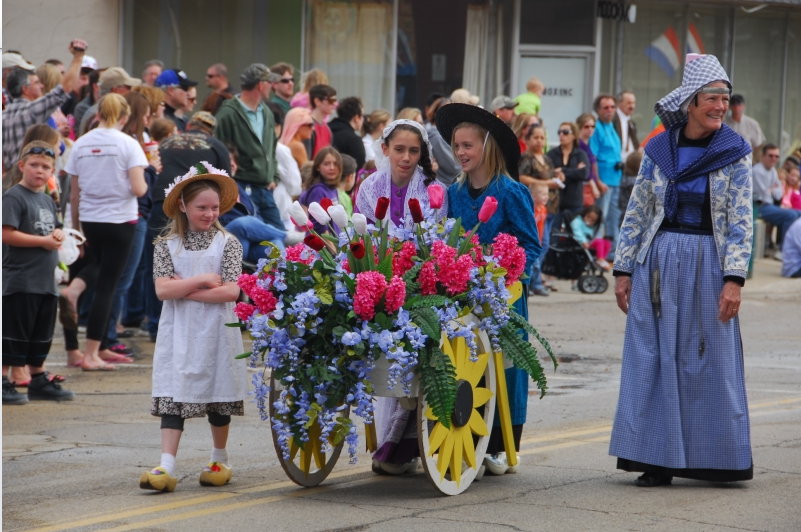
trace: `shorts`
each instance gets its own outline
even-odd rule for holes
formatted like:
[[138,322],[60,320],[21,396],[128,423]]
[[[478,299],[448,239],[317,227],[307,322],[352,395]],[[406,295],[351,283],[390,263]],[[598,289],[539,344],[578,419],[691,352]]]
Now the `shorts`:
[[2,366],[13,366],[20,367],[26,364],[37,368],[43,366],[51,346],[57,313],[57,296],[50,294],[16,293],[2,296]]

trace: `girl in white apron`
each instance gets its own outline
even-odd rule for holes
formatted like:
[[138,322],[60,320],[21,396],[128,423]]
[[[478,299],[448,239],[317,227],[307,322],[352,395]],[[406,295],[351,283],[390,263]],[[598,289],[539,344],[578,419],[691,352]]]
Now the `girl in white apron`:
[[224,326],[236,320],[233,310],[239,291],[237,280],[241,272],[242,247],[236,238],[224,231],[217,218],[235,205],[238,191],[235,182],[222,171],[202,162],[174,182],[165,192],[164,213],[172,219],[167,235],[156,240],[154,256],[154,277],[157,296],[164,302],[155,349],[153,368],[152,415],[161,417],[162,451],[161,465],[141,475],[140,488],[172,492],[176,486],[175,459],[185,419],[208,416],[213,442],[210,461],[200,474],[200,485],[220,486],[230,481],[232,474],[226,447],[231,415],[242,415],[246,389],[245,362],[234,358],[244,351],[240,330]]

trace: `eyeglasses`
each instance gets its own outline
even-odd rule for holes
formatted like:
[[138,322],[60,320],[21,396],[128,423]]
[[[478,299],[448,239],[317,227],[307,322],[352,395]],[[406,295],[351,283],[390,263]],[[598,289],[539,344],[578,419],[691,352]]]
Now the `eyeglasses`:
[[332,104],[336,104],[337,102],[337,98],[334,96],[326,98],[327,101]]
[[582,129],[586,128],[593,129],[596,127],[595,124],[586,124],[582,126]]
[[561,129],[557,131],[559,135],[569,135],[573,133],[570,129]]
[[283,78],[279,80],[278,83],[287,84],[294,83],[294,78]]
[[38,147],[33,147],[28,150],[22,157],[29,155],[44,155],[55,159],[55,153],[53,149],[40,147],[36,146]]

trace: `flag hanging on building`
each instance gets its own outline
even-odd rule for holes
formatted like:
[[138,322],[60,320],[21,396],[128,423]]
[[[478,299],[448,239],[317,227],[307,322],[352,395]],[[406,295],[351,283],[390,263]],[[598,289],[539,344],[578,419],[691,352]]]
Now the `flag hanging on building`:
[[[666,73],[668,77],[672,78],[679,67],[682,59],[680,52],[681,46],[677,35],[672,25],[662,34],[652,41],[649,47],[645,50],[645,54],[661,68]],[[703,43],[697,30],[694,24],[690,23],[688,27],[687,44],[687,48],[686,53],[705,54]]]

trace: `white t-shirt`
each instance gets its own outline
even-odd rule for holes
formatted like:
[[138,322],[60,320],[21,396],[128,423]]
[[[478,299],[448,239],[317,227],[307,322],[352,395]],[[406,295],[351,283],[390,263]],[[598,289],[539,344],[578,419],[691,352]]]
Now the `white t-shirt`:
[[295,227],[290,220],[289,209],[292,204],[292,198],[300,195],[302,191],[302,185],[300,172],[296,161],[292,156],[291,149],[280,142],[276,144],[276,150],[275,154],[277,162],[280,181],[274,191],[274,199],[282,219],[289,230]]
[[370,134],[366,134],[362,139],[365,147],[365,162],[367,162],[375,159],[376,156],[373,144],[374,140]]
[[127,170],[138,166],[146,168],[149,164],[142,148],[136,140],[118,130],[109,128],[96,128],[81,137],[75,142],[65,169],[68,174],[78,176],[80,189],[80,218],[81,222],[124,223],[137,220],[138,214],[137,197],[133,194]]

